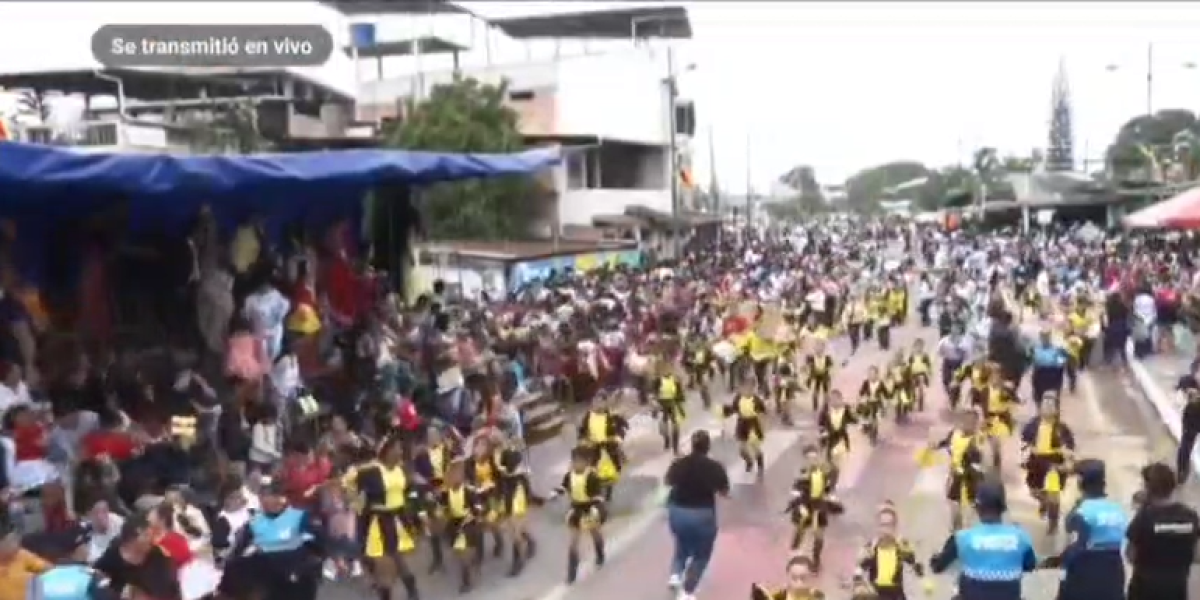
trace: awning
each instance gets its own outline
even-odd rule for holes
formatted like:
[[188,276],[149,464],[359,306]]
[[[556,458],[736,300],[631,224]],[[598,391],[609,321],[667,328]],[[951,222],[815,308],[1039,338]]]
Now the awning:
[[1155,204],[1126,216],[1123,221],[1124,226],[1134,228],[1161,228],[1184,229],[1200,228],[1200,187],[1196,187],[1180,193],[1173,197]]

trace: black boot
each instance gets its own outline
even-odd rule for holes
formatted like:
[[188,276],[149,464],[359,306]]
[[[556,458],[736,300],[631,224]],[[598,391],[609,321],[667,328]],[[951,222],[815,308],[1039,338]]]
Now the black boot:
[[525,563],[523,555],[523,551],[520,542],[514,541],[512,547],[512,562],[510,570],[508,574],[509,577],[518,577],[523,570]]
[[764,455],[760,452],[755,458],[756,467],[760,475],[764,474],[765,470],[765,462]]
[[820,537],[813,540],[812,558],[814,571],[820,571],[821,565],[824,542]]
[[522,535],[524,542],[524,555],[525,559],[531,559],[537,554],[537,541],[528,533],[523,533]]
[[573,550],[568,553],[567,578],[567,585],[573,584],[576,581],[577,577],[580,560],[577,552]]
[[392,596],[392,591],[390,587],[380,585],[376,587],[376,593],[378,600],[391,600]]
[[494,541],[493,558],[501,558],[504,553],[505,542],[503,536],[499,533],[494,534]]
[[408,600],[420,600],[420,596],[415,576],[410,573],[401,576],[401,580],[404,588],[405,588]]
[[471,566],[465,564],[461,566],[459,593],[463,594],[469,593],[473,587],[472,582]]
[[436,536],[430,536],[432,560],[429,570],[430,574],[436,573],[442,571],[444,567],[444,555],[442,546]]
[[605,540],[601,537],[594,538],[594,543],[595,561],[598,568],[605,564],[606,557],[605,550]]

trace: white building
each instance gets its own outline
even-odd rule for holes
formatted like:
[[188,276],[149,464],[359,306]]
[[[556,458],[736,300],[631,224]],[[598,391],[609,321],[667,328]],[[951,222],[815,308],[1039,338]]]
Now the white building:
[[[672,212],[671,83],[690,67],[680,58],[681,49],[671,46],[691,35],[687,12],[681,7],[624,8],[617,10],[515,17],[489,17],[487,3],[429,4],[430,12],[397,16],[357,15],[350,19],[373,30],[357,52],[360,120],[402,118],[407,100],[424,97],[437,84],[450,82],[457,76],[475,78],[485,83],[508,82],[508,103],[519,115],[521,130],[533,144],[562,144],[569,158],[545,180],[558,200],[539,228],[545,234],[561,233],[566,226],[610,225],[633,208],[668,218]],[[695,121],[691,103],[676,98],[676,147],[680,149],[678,167],[685,170],[690,163],[690,135]],[[682,188],[677,197],[687,199],[687,190]]]

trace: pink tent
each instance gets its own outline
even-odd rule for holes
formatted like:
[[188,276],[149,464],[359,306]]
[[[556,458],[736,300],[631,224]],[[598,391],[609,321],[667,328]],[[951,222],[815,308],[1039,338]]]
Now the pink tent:
[[1123,221],[1125,226],[1135,228],[1162,228],[1185,229],[1200,228],[1200,187],[1196,187],[1180,193],[1172,198],[1162,201],[1126,216]]

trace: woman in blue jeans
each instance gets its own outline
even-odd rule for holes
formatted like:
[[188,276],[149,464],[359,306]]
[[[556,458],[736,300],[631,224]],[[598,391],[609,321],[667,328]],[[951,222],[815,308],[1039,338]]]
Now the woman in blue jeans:
[[691,453],[675,461],[666,474],[666,484],[671,488],[668,500],[668,524],[675,543],[669,586],[680,590],[680,600],[694,600],[695,591],[712,555],[718,532],[716,495],[728,496],[730,486],[728,475],[723,465],[708,456],[711,446],[711,440],[707,432],[702,430],[695,433],[691,439]]

